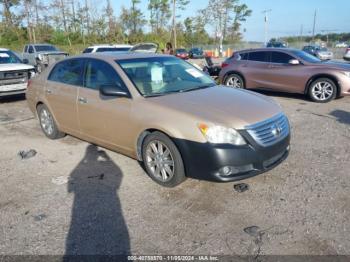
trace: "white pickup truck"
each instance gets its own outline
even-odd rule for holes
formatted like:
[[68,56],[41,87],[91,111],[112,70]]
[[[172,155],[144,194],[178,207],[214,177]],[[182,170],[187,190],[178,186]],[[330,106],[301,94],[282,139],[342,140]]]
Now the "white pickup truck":
[[15,53],[8,49],[0,48],[0,97],[25,93],[29,79],[35,76],[35,68],[30,65],[24,64],[21,60]]

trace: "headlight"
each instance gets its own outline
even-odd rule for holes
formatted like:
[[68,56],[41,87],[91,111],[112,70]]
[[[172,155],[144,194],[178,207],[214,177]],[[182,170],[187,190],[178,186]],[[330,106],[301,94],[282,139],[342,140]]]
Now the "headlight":
[[215,126],[209,127],[205,124],[201,124],[200,123],[199,128],[202,133],[210,143],[219,144],[226,144],[241,145],[245,145],[246,143],[242,136],[234,129],[232,128],[228,128],[221,126]]
[[350,72],[343,72],[343,74],[344,74],[348,77],[350,78]]
[[43,55],[42,54],[38,54],[38,58],[39,60],[43,60]]
[[30,73],[30,78],[31,78],[35,77],[36,73],[35,74],[35,70],[31,70]]

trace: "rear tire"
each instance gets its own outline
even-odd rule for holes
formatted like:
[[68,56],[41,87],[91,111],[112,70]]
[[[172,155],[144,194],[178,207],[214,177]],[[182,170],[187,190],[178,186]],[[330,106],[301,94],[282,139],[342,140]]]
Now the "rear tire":
[[245,88],[245,84],[243,78],[238,74],[232,73],[234,74],[229,74],[229,75],[225,77],[224,81],[224,85],[229,86],[234,88],[243,89]]
[[321,78],[317,79],[311,83],[308,90],[308,94],[310,98],[313,102],[321,103],[325,103],[329,102],[335,98],[337,94],[337,87],[336,85],[331,79],[327,78]]
[[160,132],[153,132],[147,136],[144,140],[142,147],[142,157],[145,169],[150,178],[159,184],[165,187],[174,187],[180,184],[186,179],[184,166],[182,158],[180,153],[176,146],[170,138],[164,134]]
[[61,132],[58,128],[56,123],[50,111],[45,104],[39,104],[37,108],[37,112],[41,128],[45,135],[49,138],[53,140],[61,138],[65,136],[65,133]]

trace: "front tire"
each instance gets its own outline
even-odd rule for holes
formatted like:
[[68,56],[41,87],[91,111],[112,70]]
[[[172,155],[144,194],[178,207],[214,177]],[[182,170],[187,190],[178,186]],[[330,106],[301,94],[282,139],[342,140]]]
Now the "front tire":
[[145,168],[149,176],[157,183],[165,187],[174,187],[180,184],[186,179],[183,161],[180,153],[176,146],[170,138],[164,134],[160,132],[153,132],[145,138],[142,147],[142,156]]
[[313,102],[321,103],[325,103],[329,102],[335,98],[337,94],[337,87],[335,83],[331,80],[328,78],[321,78],[317,79],[311,83],[308,92],[308,94],[310,98]]
[[225,78],[224,83],[224,85],[229,86],[235,88],[244,89],[245,87],[244,81],[242,77],[240,75],[236,74],[230,74]]
[[37,108],[37,112],[41,128],[45,135],[49,138],[53,140],[61,138],[65,136],[65,134],[59,130],[55,121],[50,111],[45,104],[40,104]]

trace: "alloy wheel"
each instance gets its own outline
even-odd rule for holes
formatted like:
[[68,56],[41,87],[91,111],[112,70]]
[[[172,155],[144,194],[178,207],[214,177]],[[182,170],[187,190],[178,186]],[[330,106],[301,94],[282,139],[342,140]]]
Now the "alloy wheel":
[[50,113],[47,109],[43,108],[40,113],[40,122],[43,130],[44,130],[47,135],[52,135],[54,131],[54,124],[53,119]]
[[227,79],[226,84],[228,86],[230,86],[234,88],[241,88],[243,87],[243,83],[242,83],[241,79],[237,78],[239,77],[233,76],[231,76]]
[[316,83],[311,87],[311,91],[314,98],[319,101],[323,101],[327,100],[331,97],[332,97],[334,92],[334,88],[332,84],[326,81],[321,81]]
[[154,140],[147,145],[146,152],[146,164],[154,177],[162,182],[166,182],[170,180],[174,176],[175,166],[174,160],[172,155],[169,149],[165,144],[158,140]]

